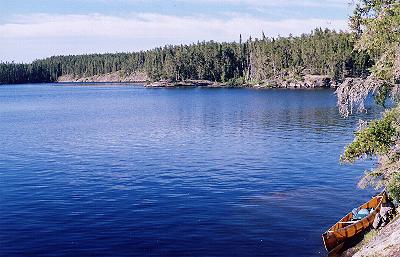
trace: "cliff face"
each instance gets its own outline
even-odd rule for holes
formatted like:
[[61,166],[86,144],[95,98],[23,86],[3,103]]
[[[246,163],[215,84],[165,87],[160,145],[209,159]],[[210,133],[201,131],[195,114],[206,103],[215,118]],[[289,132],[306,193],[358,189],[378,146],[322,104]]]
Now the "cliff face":
[[[353,248],[350,249],[343,253],[342,257],[348,257],[352,256],[355,257],[374,256],[378,256],[382,257],[385,256],[389,257],[396,256],[400,256],[400,215],[397,215],[390,223],[381,229],[375,232],[369,232],[374,234],[372,235],[366,235],[363,241]],[[400,209],[396,210],[399,214]]]

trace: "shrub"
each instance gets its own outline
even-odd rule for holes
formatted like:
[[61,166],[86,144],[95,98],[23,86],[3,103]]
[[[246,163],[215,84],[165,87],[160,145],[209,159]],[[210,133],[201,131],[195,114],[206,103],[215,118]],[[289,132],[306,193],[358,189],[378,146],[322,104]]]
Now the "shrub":
[[389,183],[388,182],[387,190],[390,196],[398,203],[400,203],[400,173],[396,173],[391,179]]

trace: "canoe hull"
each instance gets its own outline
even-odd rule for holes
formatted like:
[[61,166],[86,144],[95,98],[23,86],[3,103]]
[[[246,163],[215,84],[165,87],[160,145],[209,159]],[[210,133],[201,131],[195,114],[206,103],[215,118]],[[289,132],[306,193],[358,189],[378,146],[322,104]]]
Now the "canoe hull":
[[386,200],[386,194],[387,193],[383,192],[378,195],[374,197],[369,201],[359,207],[359,209],[370,208],[374,208],[374,211],[372,212],[366,217],[354,223],[350,223],[353,216],[353,214],[349,213],[322,235],[324,245],[327,251],[330,252],[346,241],[351,239],[367,229],[371,226],[374,220],[377,213],[379,213],[381,206]]

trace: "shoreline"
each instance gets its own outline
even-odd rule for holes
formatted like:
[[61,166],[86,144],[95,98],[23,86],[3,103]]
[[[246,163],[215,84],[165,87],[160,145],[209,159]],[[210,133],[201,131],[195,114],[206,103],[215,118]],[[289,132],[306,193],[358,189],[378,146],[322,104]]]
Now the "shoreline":
[[285,87],[270,87],[266,86],[254,85],[247,84],[239,86],[232,86],[226,85],[210,86],[188,85],[180,85],[172,84],[161,86],[153,85],[159,82],[151,82],[129,81],[117,82],[119,81],[101,82],[88,81],[82,82],[73,81],[67,82],[60,82],[57,81],[53,82],[40,82],[24,83],[4,84],[0,84],[0,87],[5,86],[27,85],[28,84],[34,85],[41,84],[50,84],[62,86],[102,86],[106,85],[115,86],[138,86],[150,89],[170,89],[189,88],[220,89],[247,89],[266,90],[270,89],[281,90],[335,90],[337,87],[315,87],[309,88],[299,87],[295,88]]
[[59,77],[55,83],[65,84],[82,83],[92,84],[111,83],[142,84],[147,88],[177,88],[192,87],[215,88],[244,88],[267,89],[279,88],[284,89],[307,89],[336,88],[340,85],[330,77],[325,75],[305,75],[300,78],[277,78],[253,82],[238,83],[226,82],[221,82],[205,80],[194,80],[172,81],[165,80],[155,81],[150,81],[143,73],[131,74],[124,76],[118,72],[117,73],[98,75],[90,77],[78,77],[70,75],[66,75]]

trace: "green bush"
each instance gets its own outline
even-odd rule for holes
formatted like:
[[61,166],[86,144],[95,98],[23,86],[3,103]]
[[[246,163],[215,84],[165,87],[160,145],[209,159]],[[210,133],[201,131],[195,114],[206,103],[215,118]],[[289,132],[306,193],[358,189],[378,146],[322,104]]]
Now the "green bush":
[[373,156],[386,154],[390,149],[393,145],[395,141],[395,136],[397,132],[395,125],[396,117],[397,113],[393,110],[388,112],[384,115],[383,119],[370,122],[368,126],[360,131],[356,132],[356,136],[354,141],[346,147],[345,153],[341,157],[341,161],[353,162],[358,159],[366,155],[371,157]]
[[389,194],[396,202],[400,203],[400,173],[396,173],[391,179],[387,187],[387,190]]

